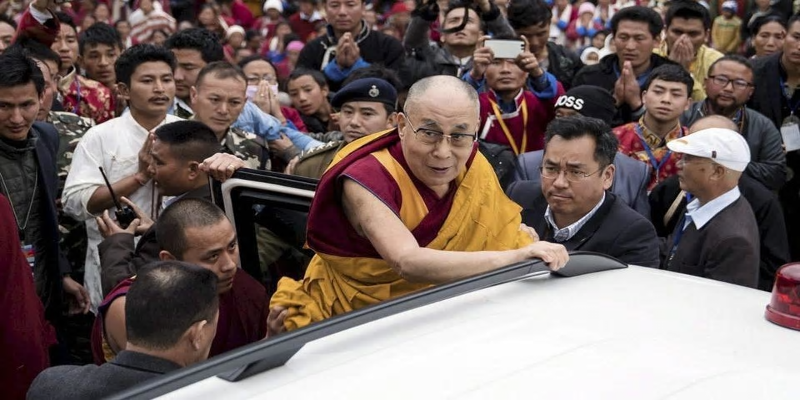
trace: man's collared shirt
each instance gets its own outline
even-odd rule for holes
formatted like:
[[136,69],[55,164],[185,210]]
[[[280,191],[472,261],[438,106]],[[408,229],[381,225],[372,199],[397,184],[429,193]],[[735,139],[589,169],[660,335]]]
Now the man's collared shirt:
[[559,229],[555,222],[549,204],[547,207],[545,213],[545,218],[549,225],[553,228],[554,232],[553,239],[557,242],[564,242],[570,240],[588,221],[597,211],[601,207],[606,197],[605,191],[601,199],[594,208],[576,222],[566,227]]
[[[110,182],[115,183],[138,172],[138,154],[150,132],[133,119],[132,113],[128,112],[121,116],[89,129],[76,147],[62,197],[65,213],[80,221],[86,221],[88,244],[85,268],[85,286],[89,292],[93,306],[97,307],[103,299],[100,278],[98,244],[103,240],[92,214],[87,209],[88,201],[99,187],[105,187],[105,183],[98,167],[102,167]],[[151,181],[127,197],[154,220],[162,205],[157,201],[158,196]],[[182,119],[168,114],[159,126]]]
[[690,223],[694,222],[696,229],[699,230],[721,211],[736,201],[741,195],[738,186],[703,205],[700,205],[699,199],[696,198],[687,205],[686,210],[686,220],[683,229],[686,229]]

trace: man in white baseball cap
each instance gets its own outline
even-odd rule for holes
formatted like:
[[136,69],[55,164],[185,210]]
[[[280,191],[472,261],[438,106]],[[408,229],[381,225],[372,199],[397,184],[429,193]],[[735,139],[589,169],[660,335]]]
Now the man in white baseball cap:
[[682,157],[678,162],[678,175],[681,189],[689,193],[691,199],[681,220],[662,248],[662,269],[718,280],[750,287],[757,287],[760,253],[758,228],[752,209],[747,201],[741,194],[737,185],[740,177],[751,158],[748,144],[742,136],[733,130],[721,128],[710,128],[701,130],[668,143],[667,147]]

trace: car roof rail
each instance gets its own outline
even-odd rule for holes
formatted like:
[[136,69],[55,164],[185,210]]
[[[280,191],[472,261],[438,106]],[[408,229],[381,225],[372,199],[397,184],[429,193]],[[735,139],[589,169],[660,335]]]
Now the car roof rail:
[[202,362],[153,379],[114,395],[109,399],[151,399],[214,376],[234,382],[283,365],[307,343],[366,323],[468,293],[505,283],[535,276],[550,274],[556,276],[569,277],[609,270],[626,268],[627,265],[610,256],[591,252],[571,252],[568,264],[558,271],[552,272],[542,260],[534,259],[514,264],[471,277],[440,285],[336,316],[294,331],[279,335],[271,339],[250,344],[214,357]]

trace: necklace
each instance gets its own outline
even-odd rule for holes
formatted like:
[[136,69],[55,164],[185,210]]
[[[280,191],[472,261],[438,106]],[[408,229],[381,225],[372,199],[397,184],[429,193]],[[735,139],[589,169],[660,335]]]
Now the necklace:
[[22,225],[20,224],[20,220],[16,213],[16,209],[13,202],[12,197],[9,191],[4,178],[0,172],[0,183],[2,183],[3,189],[7,196],[9,202],[11,206],[12,210],[18,229],[20,238],[24,240],[24,232],[28,224],[34,201],[35,201],[36,191],[38,187],[38,165],[35,170],[35,175],[33,191],[26,215]]

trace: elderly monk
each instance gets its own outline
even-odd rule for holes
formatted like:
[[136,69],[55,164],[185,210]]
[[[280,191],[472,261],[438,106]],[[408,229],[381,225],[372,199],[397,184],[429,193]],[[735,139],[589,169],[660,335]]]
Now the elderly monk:
[[479,120],[477,93],[467,84],[452,76],[435,76],[418,81],[409,91],[404,112],[399,114],[397,128],[355,140],[340,151],[321,179],[309,215],[307,245],[316,252],[302,281],[282,278],[272,299],[269,327],[271,333],[296,329],[317,321],[426,288],[434,284],[456,280],[531,258],[541,258],[555,271],[568,261],[567,251],[561,245],[538,241],[534,231],[520,223],[520,207],[505,196],[489,163],[477,150],[476,133]]

